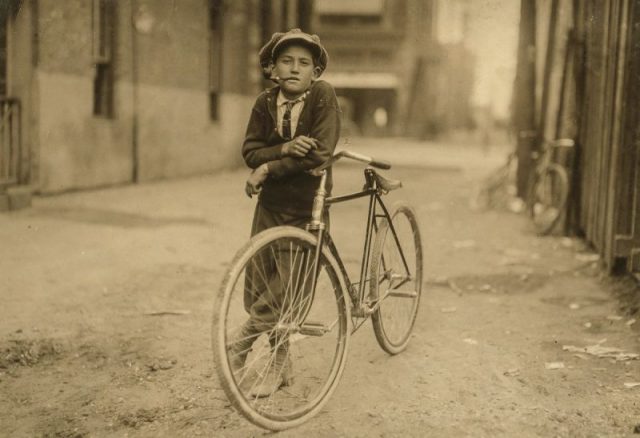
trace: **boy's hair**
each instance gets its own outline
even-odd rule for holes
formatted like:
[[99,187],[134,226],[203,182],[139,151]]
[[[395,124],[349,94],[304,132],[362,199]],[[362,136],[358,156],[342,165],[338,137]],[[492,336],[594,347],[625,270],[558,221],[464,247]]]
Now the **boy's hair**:
[[272,66],[281,52],[286,48],[294,44],[302,46],[311,50],[314,66],[319,69],[318,77],[325,70],[328,62],[328,54],[317,35],[310,35],[296,28],[284,33],[280,32],[274,33],[269,41],[260,49],[259,54],[260,63],[263,72],[263,76],[267,79],[272,79]]

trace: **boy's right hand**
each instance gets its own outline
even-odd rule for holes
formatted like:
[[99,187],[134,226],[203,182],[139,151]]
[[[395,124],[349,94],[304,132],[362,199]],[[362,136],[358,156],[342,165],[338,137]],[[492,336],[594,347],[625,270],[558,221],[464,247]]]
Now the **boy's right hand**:
[[301,135],[288,142],[284,143],[282,150],[282,155],[285,156],[298,157],[302,157],[306,156],[309,151],[318,147],[315,139],[310,137],[304,136]]

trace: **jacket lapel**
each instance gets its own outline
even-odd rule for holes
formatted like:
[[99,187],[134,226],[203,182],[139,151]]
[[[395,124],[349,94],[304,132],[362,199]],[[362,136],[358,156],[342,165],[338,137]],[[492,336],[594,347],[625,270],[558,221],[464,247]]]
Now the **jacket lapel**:
[[277,126],[277,98],[279,90],[279,87],[275,86],[269,90],[269,96],[267,102],[268,111],[272,119],[274,126]]

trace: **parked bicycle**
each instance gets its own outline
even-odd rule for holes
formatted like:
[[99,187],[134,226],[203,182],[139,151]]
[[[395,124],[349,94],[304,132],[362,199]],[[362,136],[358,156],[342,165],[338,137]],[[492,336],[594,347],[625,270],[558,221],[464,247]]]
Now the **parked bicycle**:
[[554,229],[565,211],[569,190],[569,178],[566,170],[561,164],[552,161],[553,154],[560,148],[571,148],[575,145],[573,139],[559,139],[552,142],[545,141],[541,152],[534,155],[535,168],[531,175],[527,200],[528,211],[536,231],[539,235],[547,235]]
[[491,172],[472,193],[471,202],[472,209],[483,211],[500,208],[505,208],[509,202],[515,195],[515,186],[513,178],[515,164],[517,160],[515,152],[510,152],[502,165]]
[[[215,366],[223,388],[234,407],[252,423],[269,430],[281,430],[299,425],[318,413],[336,388],[344,368],[351,335],[370,317],[376,338],[382,349],[390,354],[401,353],[407,346],[416,320],[422,287],[422,244],[415,212],[406,202],[397,203],[390,211],[383,202],[382,196],[403,186],[400,181],[385,178],[372,168],[390,169],[389,163],[349,151],[342,151],[314,172],[321,177],[314,201],[312,219],[306,231],[291,226],[280,226],[266,230],[254,236],[237,252],[225,276],[216,298],[213,316],[213,347]],[[363,251],[358,282],[352,282],[323,220],[323,214],[327,206],[369,196],[369,203]],[[262,285],[275,299],[268,300],[275,320],[263,323],[260,332],[251,335],[250,349],[238,352],[238,342],[248,341],[239,334],[247,315],[244,305],[246,289]],[[365,185],[361,191],[340,196],[328,197],[325,189],[327,168],[343,157],[369,164],[364,171]],[[283,387],[266,396],[255,393],[271,366],[282,363]],[[281,351],[286,351],[289,357],[283,358]]]

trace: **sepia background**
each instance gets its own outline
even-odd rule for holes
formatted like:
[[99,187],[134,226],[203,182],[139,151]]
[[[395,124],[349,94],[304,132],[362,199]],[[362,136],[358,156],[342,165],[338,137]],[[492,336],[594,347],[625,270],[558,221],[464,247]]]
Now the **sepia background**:
[[[402,180],[405,188],[388,196],[412,202],[419,216],[425,250],[424,295],[412,343],[405,353],[391,358],[379,350],[366,326],[354,335],[346,372],[332,400],[316,419],[281,436],[626,436],[640,431],[637,312],[640,249],[640,0],[0,0],[0,436],[268,436],[233,412],[216,380],[209,343],[213,297],[234,254],[248,238],[255,201],[242,191],[248,172],[239,153],[255,96],[274,83],[263,80],[256,53],[274,32],[297,28],[318,35],[329,53],[329,65],[321,78],[334,86],[342,108],[342,134],[338,147],[389,160],[394,167],[383,174]],[[567,176],[567,200],[551,230],[541,237],[526,214],[533,178],[547,161],[562,166]],[[332,234],[350,270],[357,273],[365,206],[356,202],[332,212]],[[362,169],[354,164],[335,167],[335,192],[347,192],[362,187]]]

